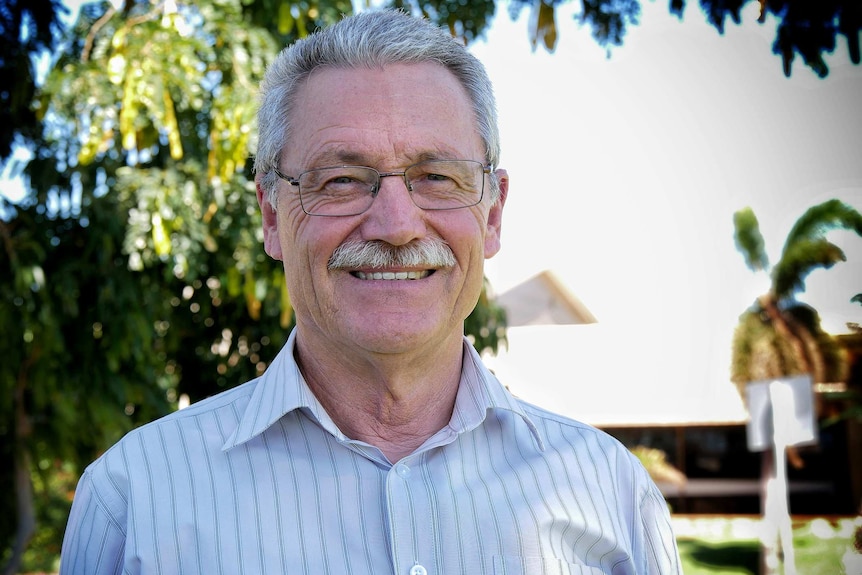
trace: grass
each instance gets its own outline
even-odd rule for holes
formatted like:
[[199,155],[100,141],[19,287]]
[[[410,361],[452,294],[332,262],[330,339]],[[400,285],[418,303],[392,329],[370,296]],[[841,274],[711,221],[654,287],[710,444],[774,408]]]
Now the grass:
[[[674,516],[674,522],[684,575],[759,575],[761,540],[765,527],[759,517],[692,516]],[[793,536],[796,559],[797,575],[844,575],[842,557],[850,546],[854,524],[859,524],[862,520],[849,518],[828,520],[823,518],[794,519],[793,526]]]

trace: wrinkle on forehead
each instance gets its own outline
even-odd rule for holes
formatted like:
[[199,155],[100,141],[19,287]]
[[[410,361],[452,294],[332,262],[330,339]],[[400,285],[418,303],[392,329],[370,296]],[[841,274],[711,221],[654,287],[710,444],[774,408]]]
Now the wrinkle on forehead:
[[288,169],[307,169],[329,165],[362,164],[386,170],[395,169],[426,159],[469,159],[484,162],[485,152],[468,94],[454,75],[439,64],[427,62],[416,64],[397,64],[367,69],[326,68],[315,71],[297,93],[294,128],[291,139],[282,156],[282,160],[292,160],[293,164],[281,166]]
[[461,157],[465,154],[447,146],[435,146],[425,149],[409,150],[405,149],[399,150],[393,144],[393,149],[383,154],[373,152],[366,147],[357,150],[354,142],[349,146],[336,145],[329,148],[325,147],[321,152],[307,155],[307,165],[300,166],[302,170],[324,167],[347,165],[355,165],[371,167],[382,171],[400,169],[421,162],[429,160],[471,160],[476,159],[471,157]]

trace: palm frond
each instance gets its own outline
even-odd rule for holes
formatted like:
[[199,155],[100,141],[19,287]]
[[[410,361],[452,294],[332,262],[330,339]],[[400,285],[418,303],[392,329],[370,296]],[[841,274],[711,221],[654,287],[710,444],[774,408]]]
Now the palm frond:
[[808,209],[795,223],[786,240],[782,254],[782,258],[797,243],[822,238],[831,230],[841,229],[854,231],[862,237],[862,215],[852,207],[836,199],[831,199]]
[[820,268],[829,269],[836,263],[846,260],[844,252],[836,245],[823,238],[805,239],[799,239],[787,247],[772,271],[772,277],[773,291],[779,300],[792,297],[794,294],[805,290],[805,280],[808,274],[815,269]]
[[[845,259],[844,251],[825,237],[829,231],[841,229],[851,231],[862,237],[862,213],[834,198],[810,208],[798,219],[788,236],[780,258],[770,271],[772,282],[771,290],[759,298],[755,304],[741,315],[732,342],[731,378],[744,398],[747,382],[809,372],[817,382],[846,381],[847,375],[847,351],[830,335],[822,329],[819,316],[814,309],[794,300],[794,294],[804,291],[806,276],[816,268],[828,268]],[[756,218],[750,209],[746,208],[734,214],[736,244],[752,270],[767,269],[762,239]],[[862,293],[858,293],[851,301],[862,303]]]
[[734,213],[734,237],[737,249],[742,253],[746,264],[752,271],[759,271],[767,269],[769,264],[764,244],[764,240],[759,228],[759,224],[755,214],[749,206]]

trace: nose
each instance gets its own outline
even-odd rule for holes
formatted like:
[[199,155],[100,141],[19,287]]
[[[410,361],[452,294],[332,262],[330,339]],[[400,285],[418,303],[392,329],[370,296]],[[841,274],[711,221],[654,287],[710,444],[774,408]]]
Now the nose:
[[365,240],[380,240],[396,246],[405,244],[425,236],[425,212],[414,203],[406,184],[404,177],[400,174],[392,174],[380,179],[380,187],[374,201],[371,206],[365,213],[361,228],[362,235]]

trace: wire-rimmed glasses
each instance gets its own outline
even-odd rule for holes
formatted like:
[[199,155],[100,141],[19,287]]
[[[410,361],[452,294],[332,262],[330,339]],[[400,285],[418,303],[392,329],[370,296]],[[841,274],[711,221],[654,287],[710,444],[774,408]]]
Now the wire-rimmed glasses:
[[415,205],[424,210],[449,210],[474,206],[480,202],[483,196],[485,175],[491,172],[491,167],[472,160],[427,160],[407,166],[404,171],[382,172],[370,167],[346,165],[311,169],[301,173],[296,178],[287,176],[277,169],[272,170],[277,176],[298,188],[302,209],[307,215],[326,216],[345,216],[358,215],[369,209],[379,191],[381,178],[401,175]]

